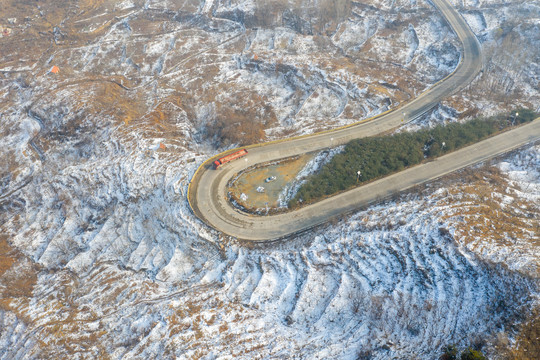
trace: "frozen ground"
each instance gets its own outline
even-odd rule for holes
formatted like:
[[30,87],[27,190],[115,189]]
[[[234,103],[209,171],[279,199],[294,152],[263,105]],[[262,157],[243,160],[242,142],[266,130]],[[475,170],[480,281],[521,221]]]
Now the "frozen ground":
[[[8,241],[10,250],[0,254],[0,359],[88,358],[140,359],[157,358],[251,359],[256,358],[349,359],[436,358],[443,346],[454,343],[461,347],[485,343],[484,351],[496,358],[491,346],[494,337],[514,337],[517,325],[538,300],[540,146],[532,147],[507,156],[488,168],[480,167],[433,184],[427,188],[357,213],[280,245],[247,248],[203,226],[190,212],[185,195],[189,180],[199,164],[217,150],[204,134],[216,112],[231,104],[276,117],[263,129],[269,138],[308,132],[362,118],[405,100],[451,70],[459,55],[454,39],[431,8],[424,2],[376,1],[353,8],[353,14],[326,37],[326,43],[289,25],[247,29],[231,16],[254,11],[254,2],[136,1],[80,3],[78,8],[59,9],[53,2],[38,9],[23,2],[8,2],[5,12],[20,18],[9,37],[1,38],[0,121],[0,242]],[[447,118],[461,112],[453,98],[438,111]],[[342,63],[330,61],[322,46],[347,53]],[[510,14],[512,4],[488,7],[486,12]],[[384,74],[372,64],[380,54],[386,65]],[[328,124],[318,115],[324,107],[334,117]],[[46,74],[54,63],[61,68],[58,75]],[[419,7],[430,14],[422,19],[415,15]],[[537,88],[530,87],[531,103],[537,96]],[[321,52],[307,56],[315,45]],[[517,88],[524,77],[516,77]]]

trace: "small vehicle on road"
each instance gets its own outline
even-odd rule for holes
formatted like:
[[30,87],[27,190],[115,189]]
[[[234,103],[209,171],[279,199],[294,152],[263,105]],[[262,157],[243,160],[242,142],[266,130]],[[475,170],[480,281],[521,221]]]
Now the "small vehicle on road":
[[276,180],[276,176],[271,176],[265,179],[266,184],[267,183],[271,182],[275,180]]

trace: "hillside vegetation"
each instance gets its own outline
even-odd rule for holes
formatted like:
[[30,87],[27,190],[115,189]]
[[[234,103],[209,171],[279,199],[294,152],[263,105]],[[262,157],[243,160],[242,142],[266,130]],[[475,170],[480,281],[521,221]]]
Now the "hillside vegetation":
[[[302,204],[311,203],[325,197],[404,169],[420,163],[426,159],[432,159],[476,142],[503,130],[519,124],[532,121],[537,115],[534,111],[526,109],[519,109],[507,115],[494,116],[486,119],[478,118],[465,123],[453,123],[411,133],[400,133],[389,136],[379,136],[360,139],[356,139],[347,144],[343,152],[337,155],[318,172],[314,174],[300,188],[295,196],[289,203],[290,209]],[[360,177],[356,174],[360,171]]]

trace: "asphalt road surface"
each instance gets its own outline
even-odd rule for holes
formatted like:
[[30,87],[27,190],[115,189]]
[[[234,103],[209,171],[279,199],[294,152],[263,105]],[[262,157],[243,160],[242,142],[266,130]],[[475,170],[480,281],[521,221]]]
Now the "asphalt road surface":
[[434,161],[414,167],[369,184],[288,213],[268,216],[257,216],[244,213],[233,207],[227,200],[227,182],[237,173],[255,164],[324,149],[346,143],[355,138],[373,136],[395,128],[403,124],[404,112],[406,117],[406,121],[410,121],[431,109],[444,98],[458,91],[472,81],[482,68],[482,57],[478,41],[461,16],[448,4],[447,0],[432,0],[456,33],[463,45],[461,62],[453,73],[407,104],[394,111],[356,125],[330,132],[288,140],[276,143],[262,144],[249,148],[249,154],[244,158],[225,164],[218,170],[213,170],[211,164],[216,157],[208,160],[198,169],[189,186],[188,198],[193,211],[206,224],[226,234],[243,240],[256,241],[274,241],[319,225],[339,216],[411,187],[436,178],[472,164],[479,162],[540,139],[540,123],[538,119],[532,123],[444,156]]

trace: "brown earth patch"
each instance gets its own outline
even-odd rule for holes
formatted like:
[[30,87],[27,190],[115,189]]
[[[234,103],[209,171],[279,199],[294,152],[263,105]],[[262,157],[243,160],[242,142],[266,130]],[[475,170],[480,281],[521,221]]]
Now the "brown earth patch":
[[[280,194],[285,186],[296,178],[297,174],[302,170],[309,160],[313,158],[313,154],[308,154],[291,158],[277,163],[273,163],[250,169],[242,173],[230,186],[228,190],[231,192],[231,198],[246,211],[257,211],[257,209],[271,208],[275,208],[279,207],[278,200]],[[275,176],[277,178],[269,183],[264,181],[271,176]],[[264,187],[264,192],[257,192],[257,187]],[[247,200],[241,200],[242,193],[248,196]]]
[[12,300],[20,298],[27,298],[31,296],[34,286],[37,281],[38,266],[31,261],[9,244],[7,235],[0,235],[0,300],[1,298],[0,307],[7,311]]
[[517,338],[516,344],[509,352],[507,356],[508,359],[523,360],[533,360],[540,359],[540,309],[536,309],[531,316],[529,321],[522,325],[521,330]]
[[[449,199],[442,200],[440,204],[447,204],[456,209],[454,213],[443,218],[455,217],[458,213],[464,220],[456,223],[457,229],[456,234],[468,243],[480,237],[488,239],[502,245],[512,245],[516,240],[530,238],[530,246],[540,246],[540,226],[539,222],[540,214],[536,205],[518,196],[516,192],[497,167],[486,167],[481,171],[468,170],[463,181],[463,185],[449,189]],[[452,198],[461,197],[459,204],[451,206]]]

